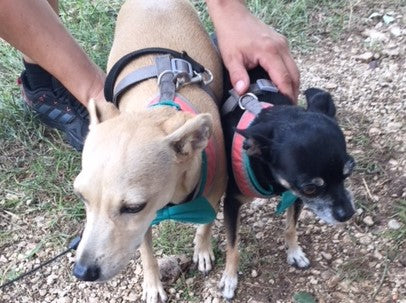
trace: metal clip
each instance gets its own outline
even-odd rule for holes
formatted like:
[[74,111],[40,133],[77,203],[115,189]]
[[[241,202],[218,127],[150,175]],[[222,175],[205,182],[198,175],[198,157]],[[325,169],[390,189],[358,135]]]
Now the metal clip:
[[243,99],[248,97],[253,99],[258,100],[258,98],[255,94],[251,93],[247,93],[239,97],[238,102],[239,107],[243,110],[247,109],[246,108],[243,104]]
[[171,68],[178,81],[182,83],[186,83],[190,81],[193,77],[194,74],[192,66],[188,61],[178,58],[172,58],[171,61]]

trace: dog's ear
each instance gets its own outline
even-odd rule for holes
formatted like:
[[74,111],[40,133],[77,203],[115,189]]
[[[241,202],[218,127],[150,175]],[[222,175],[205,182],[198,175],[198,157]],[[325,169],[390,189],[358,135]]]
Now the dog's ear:
[[210,114],[200,114],[189,119],[181,126],[170,134],[165,138],[168,142],[170,146],[176,153],[178,161],[181,162],[191,158],[195,154],[199,153],[205,149],[208,143],[210,137],[212,133],[213,125],[212,118]]
[[248,155],[251,156],[263,156],[263,151],[271,146],[271,140],[268,138],[262,135],[261,132],[256,132],[254,128],[249,128],[247,129],[236,129],[236,132],[243,136],[246,139],[243,144],[243,149],[245,149]]
[[305,93],[307,104],[307,110],[310,111],[319,112],[324,114],[334,119],[336,113],[336,109],[330,93],[317,88],[310,88],[305,91]]
[[96,101],[93,99],[91,99],[88,104],[87,109],[89,113],[90,119],[90,127],[94,125],[98,124],[108,119],[112,118],[116,116],[120,113],[116,106],[109,102],[103,101]]

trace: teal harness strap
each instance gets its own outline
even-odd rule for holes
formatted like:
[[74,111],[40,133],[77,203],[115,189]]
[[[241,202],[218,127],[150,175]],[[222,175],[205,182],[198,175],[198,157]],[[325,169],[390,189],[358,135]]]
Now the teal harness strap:
[[277,215],[281,215],[284,212],[297,201],[298,198],[290,191],[286,191],[282,193],[280,202],[278,204],[275,212]]
[[[271,185],[269,185],[269,190],[265,189],[261,186],[257,180],[255,175],[250,165],[249,158],[247,154],[245,152],[244,157],[244,161],[247,173],[250,181],[255,190],[264,196],[271,197],[275,194],[273,194],[273,189]],[[277,205],[275,213],[279,215],[283,214],[287,209],[295,203],[298,198],[290,191],[286,191],[282,193],[280,202]]]
[[207,160],[207,156],[205,151],[203,151],[202,156],[201,179],[199,185],[198,190],[191,201],[184,203],[175,205],[167,206],[157,211],[156,217],[150,225],[155,225],[165,220],[173,220],[185,223],[202,224],[206,224],[210,223],[215,220],[216,216],[216,212],[208,200],[203,196],[203,192],[206,184],[208,167]]
[[179,112],[181,109],[180,105],[176,103],[172,100],[163,100],[165,101],[161,101],[157,103],[149,105],[151,107],[166,106],[170,106],[176,108]]
[[216,212],[206,198],[202,196],[200,196],[189,202],[177,205],[167,206],[163,208],[158,211],[156,217],[150,225],[155,225],[165,220],[173,220],[185,223],[203,224],[207,224],[212,222],[216,217]]
[[257,192],[259,192],[261,195],[270,197],[274,195],[273,193],[273,189],[271,185],[269,185],[269,189],[268,190],[262,187],[257,180],[256,176],[251,167],[249,158],[246,152],[243,156],[244,160],[245,168],[247,172],[249,179],[251,183]]

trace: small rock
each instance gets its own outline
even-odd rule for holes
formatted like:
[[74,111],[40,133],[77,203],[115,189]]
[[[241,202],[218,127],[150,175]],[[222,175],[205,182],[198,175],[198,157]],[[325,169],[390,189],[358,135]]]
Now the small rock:
[[388,224],[388,228],[394,230],[396,230],[400,228],[401,226],[401,225],[396,219],[393,219],[389,220]]
[[67,297],[62,297],[60,298],[55,302],[60,303],[70,303],[72,302],[71,298]]
[[220,303],[220,299],[218,298],[213,298],[212,303]]
[[324,252],[321,252],[322,257],[328,261],[332,259],[332,255],[328,253]]
[[389,24],[393,22],[394,22],[395,18],[392,16],[386,14],[383,16],[383,20],[385,24]]
[[365,236],[360,237],[359,242],[364,245],[367,245],[371,243],[371,239],[369,235],[365,235]]
[[376,135],[380,134],[381,131],[377,128],[373,127],[369,129],[369,135]]
[[374,225],[374,222],[371,216],[366,216],[362,221],[368,226],[370,227]]
[[366,52],[360,55],[356,56],[355,55],[355,59],[359,60],[359,61],[368,63],[369,62],[374,58],[374,54],[371,52]]
[[169,291],[170,294],[175,294],[176,293],[176,289],[174,288],[170,288]]
[[382,14],[378,13],[379,12],[375,12],[373,13],[367,18],[372,19],[380,19],[382,18]]
[[185,255],[180,255],[182,256],[170,256],[164,257],[158,260],[158,263],[162,280],[163,281],[167,282],[172,283],[177,280],[181,273],[185,271],[189,266],[191,264],[191,260],[186,257]]
[[379,31],[375,29],[366,29],[362,34],[367,37],[367,41],[372,44],[379,42],[383,43],[389,41],[389,37],[386,34]]
[[16,194],[8,193],[7,193],[5,198],[7,199],[5,200],[14,201],[18,200],[18,196]]
[[400,54],[400,48],[393,48],[389,49],[385,49],[382,51],[383,55],[390,57],[398,57]]
[[327,89],[333,89],[337,88],[338,85],[336,85],[338,84],[333,82],[329,82],[327,83],[323,86]]
[[389,122],[386,127],[389,132],[396,132],[400,130],[400,128],[404,125],[400,122]]
[[390,32],[394,37],[398,37],[402,35],[401,29],[397,26],[393,26],[390,28]]
[[255,278],[258,277],[258,273],[255,269],[251,271],[251,277]]

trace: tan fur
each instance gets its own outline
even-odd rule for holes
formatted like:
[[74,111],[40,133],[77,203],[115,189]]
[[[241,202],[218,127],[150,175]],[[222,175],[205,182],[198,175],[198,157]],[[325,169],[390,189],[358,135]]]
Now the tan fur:
[[[75,181],[74,188],[85,198],[87,221],[77,253],[77,261],[97,263],[101,270],[101,280],[107,280],[124,268],[136,249],[141,246],[141,257],[144,269],[144,299],[151,303],[167,299],[159,278],[158,266],[152,252],[150,224],[154,218],[157,210],[163,207],[169,202],[178,203],[184,200],[195,188],[200,178],[201,154],[211,135],[215,142],[217,158],[215,179],[207,198],[217,211],[226,184],[225,154],[220,119],[216,102],[195,84],[181,88],[179,92],[188,99],[201,114],[195,115],[177,111],[170,107],[157,107],[147,109],[147,105],[158,93],[157,79],[151,79],[132,88],[121,97],[119,110],[108,103],[89,102],[91,125],[82,156],[82,170]],[[118,16],[114,40],[108,63],[108,69],[123,56],[135,50],[148,47],[163,47],[186,52],[213,73],[215,81],[210,85],[217,96],[221,98],[222,80],[220,59],[202,26],[194,9],[188,1],[178,0],[128,0],[123,5]],[[214,257],[210,243],[211,224],[197,228],[194,258],[202,271],[210,270]],[[153,63],[153,56],[146,56],[132,62],[120,74],[118,81],[130,72]],[[133,214],[120,214],[120,208],[124,205],[138,205],[145,202],[146,206],[141,212]]]

